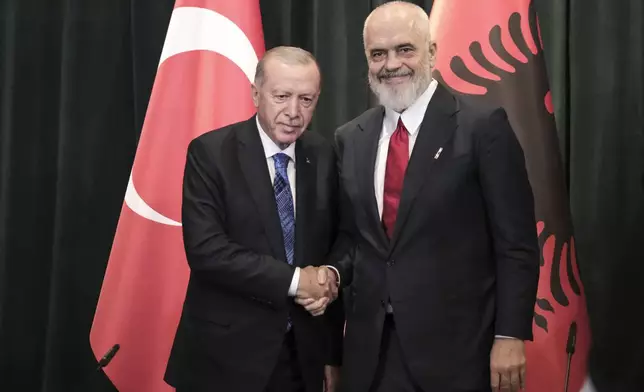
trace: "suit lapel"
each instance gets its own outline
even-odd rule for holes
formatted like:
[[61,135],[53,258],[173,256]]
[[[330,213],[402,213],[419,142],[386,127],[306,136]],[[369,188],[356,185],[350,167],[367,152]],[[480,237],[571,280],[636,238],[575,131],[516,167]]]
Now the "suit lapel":
[[260,218],[264,226],[269,243],[275,257],[286,262],[286,257],[280,221],[276,206],[276,202],[264,151],[256,124],[255,116],[244,124],[238,132],[239,148],[238,158],[249,189],[259,213]]
[[296,179],[296,214],[295,255],[294,264],[299,265],[306,260],[304,253],[306,246],[306,233],[307,225],[310,225],[309,218],[311,210],[314,205],[316,199],[315,190],[315,185],[317,181],[316,174],[316,167],[317,163],[315,154],[310,151],[306,142],[306,135],[304,133],[296,143],[295,151]]
[[357,177],[362,204],[366,211],[366,215],[368,220],[367,224],[371,226],[373,232],[385,250],[389,241],[383,228],[378,210],[374,186],[374,174],[378,144],[384,116],[384,108],[379,107],[359,125],[362,131],[357,133],[353,143],[355,143],[353,151],[356,153]]
[[457,125],[455,113],[457,112],[455,99],[443,86],[439,84],[427,108],[406,172],[390,250],[394,248],[417,195],[427,180],[432,167],[436,159],[439,149],[444,147],[446,143],[452,135]]

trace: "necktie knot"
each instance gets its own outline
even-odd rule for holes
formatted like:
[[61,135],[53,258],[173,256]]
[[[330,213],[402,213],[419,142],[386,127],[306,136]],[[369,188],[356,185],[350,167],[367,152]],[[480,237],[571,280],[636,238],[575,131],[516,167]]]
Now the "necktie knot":
[[281,172],[281,171],[286,169],[290,158],[287,154],[283,153],[278,153],[274,155],[273,156],[276,170]]
[[276,165],[281,166],[285,166],[287,165],[290,158],[287,154],[283,153],[278,153],[273,156],[273,157],[276,163]]
[[403,132],[408,133],[408,131],[405,126],[403,122],[402,121],[402,116],[400,116],[398,120],[397,127],[395,131],[399,132]]

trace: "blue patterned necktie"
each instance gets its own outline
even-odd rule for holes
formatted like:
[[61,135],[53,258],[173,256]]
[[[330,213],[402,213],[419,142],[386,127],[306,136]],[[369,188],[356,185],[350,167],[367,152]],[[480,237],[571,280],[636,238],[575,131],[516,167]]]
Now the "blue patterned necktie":
[[[293,265],[295,230],[295,221],[293,199],[287,173],[287,169],[290,157],[283,153],[273,155],[275,167],[275,175],[273,187],[283,235],[285,252],[288,264]],[[292,321],[289,314],[286,330],[289,331],[292,326]]]
[[274,191],[283,235],[285,252],[288,264],[293,265],[295,232],[295,221],[293,199],[287,173],[287,169],[290,157],[283,153],[278,153],[273,156],[275,167]]

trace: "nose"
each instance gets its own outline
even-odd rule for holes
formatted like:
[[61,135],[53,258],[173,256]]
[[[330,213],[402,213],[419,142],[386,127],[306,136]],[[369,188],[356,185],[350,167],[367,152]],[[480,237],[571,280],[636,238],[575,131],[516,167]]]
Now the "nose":
[[285,113],[288,117],[292,119],[298,117],[299,111],[299,105],[298,98],[296,97],[292,97],[288,102],[288,104],[286,108]]
[[390,53],[387,57],[386,63],[385,64],[385,68],[386,70],[391,71],[399,69],[402,65],[402,63],[398,57],[395,53],[393,54]]

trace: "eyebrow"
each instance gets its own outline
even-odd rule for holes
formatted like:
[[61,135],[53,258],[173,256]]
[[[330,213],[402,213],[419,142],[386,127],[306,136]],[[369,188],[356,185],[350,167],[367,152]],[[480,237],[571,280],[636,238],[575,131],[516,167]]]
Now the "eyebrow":
[[411,43],[404,43],[399,45],[398,46],[397,44],[396,49],[400,49],[404,47],[409,47],[416,48],[414,47],[416,46]]
[[317,93],[310,92],[302,93],[295,93],[291,91],[276,89],[271,91],[272,96],[273,95],[295,95],[299,97],[304,97],[313,98],[315,97]]
[[[404,43],[396,45],[395,48],[396,50],[406,47],[410,47],[415,48],[415,45],[411,44],[413,43],[406,42],[408,43]],[[387,49],[377,47],[375,48],[370,49],[370,53],[372,53],[378,51],[386,51]]]

